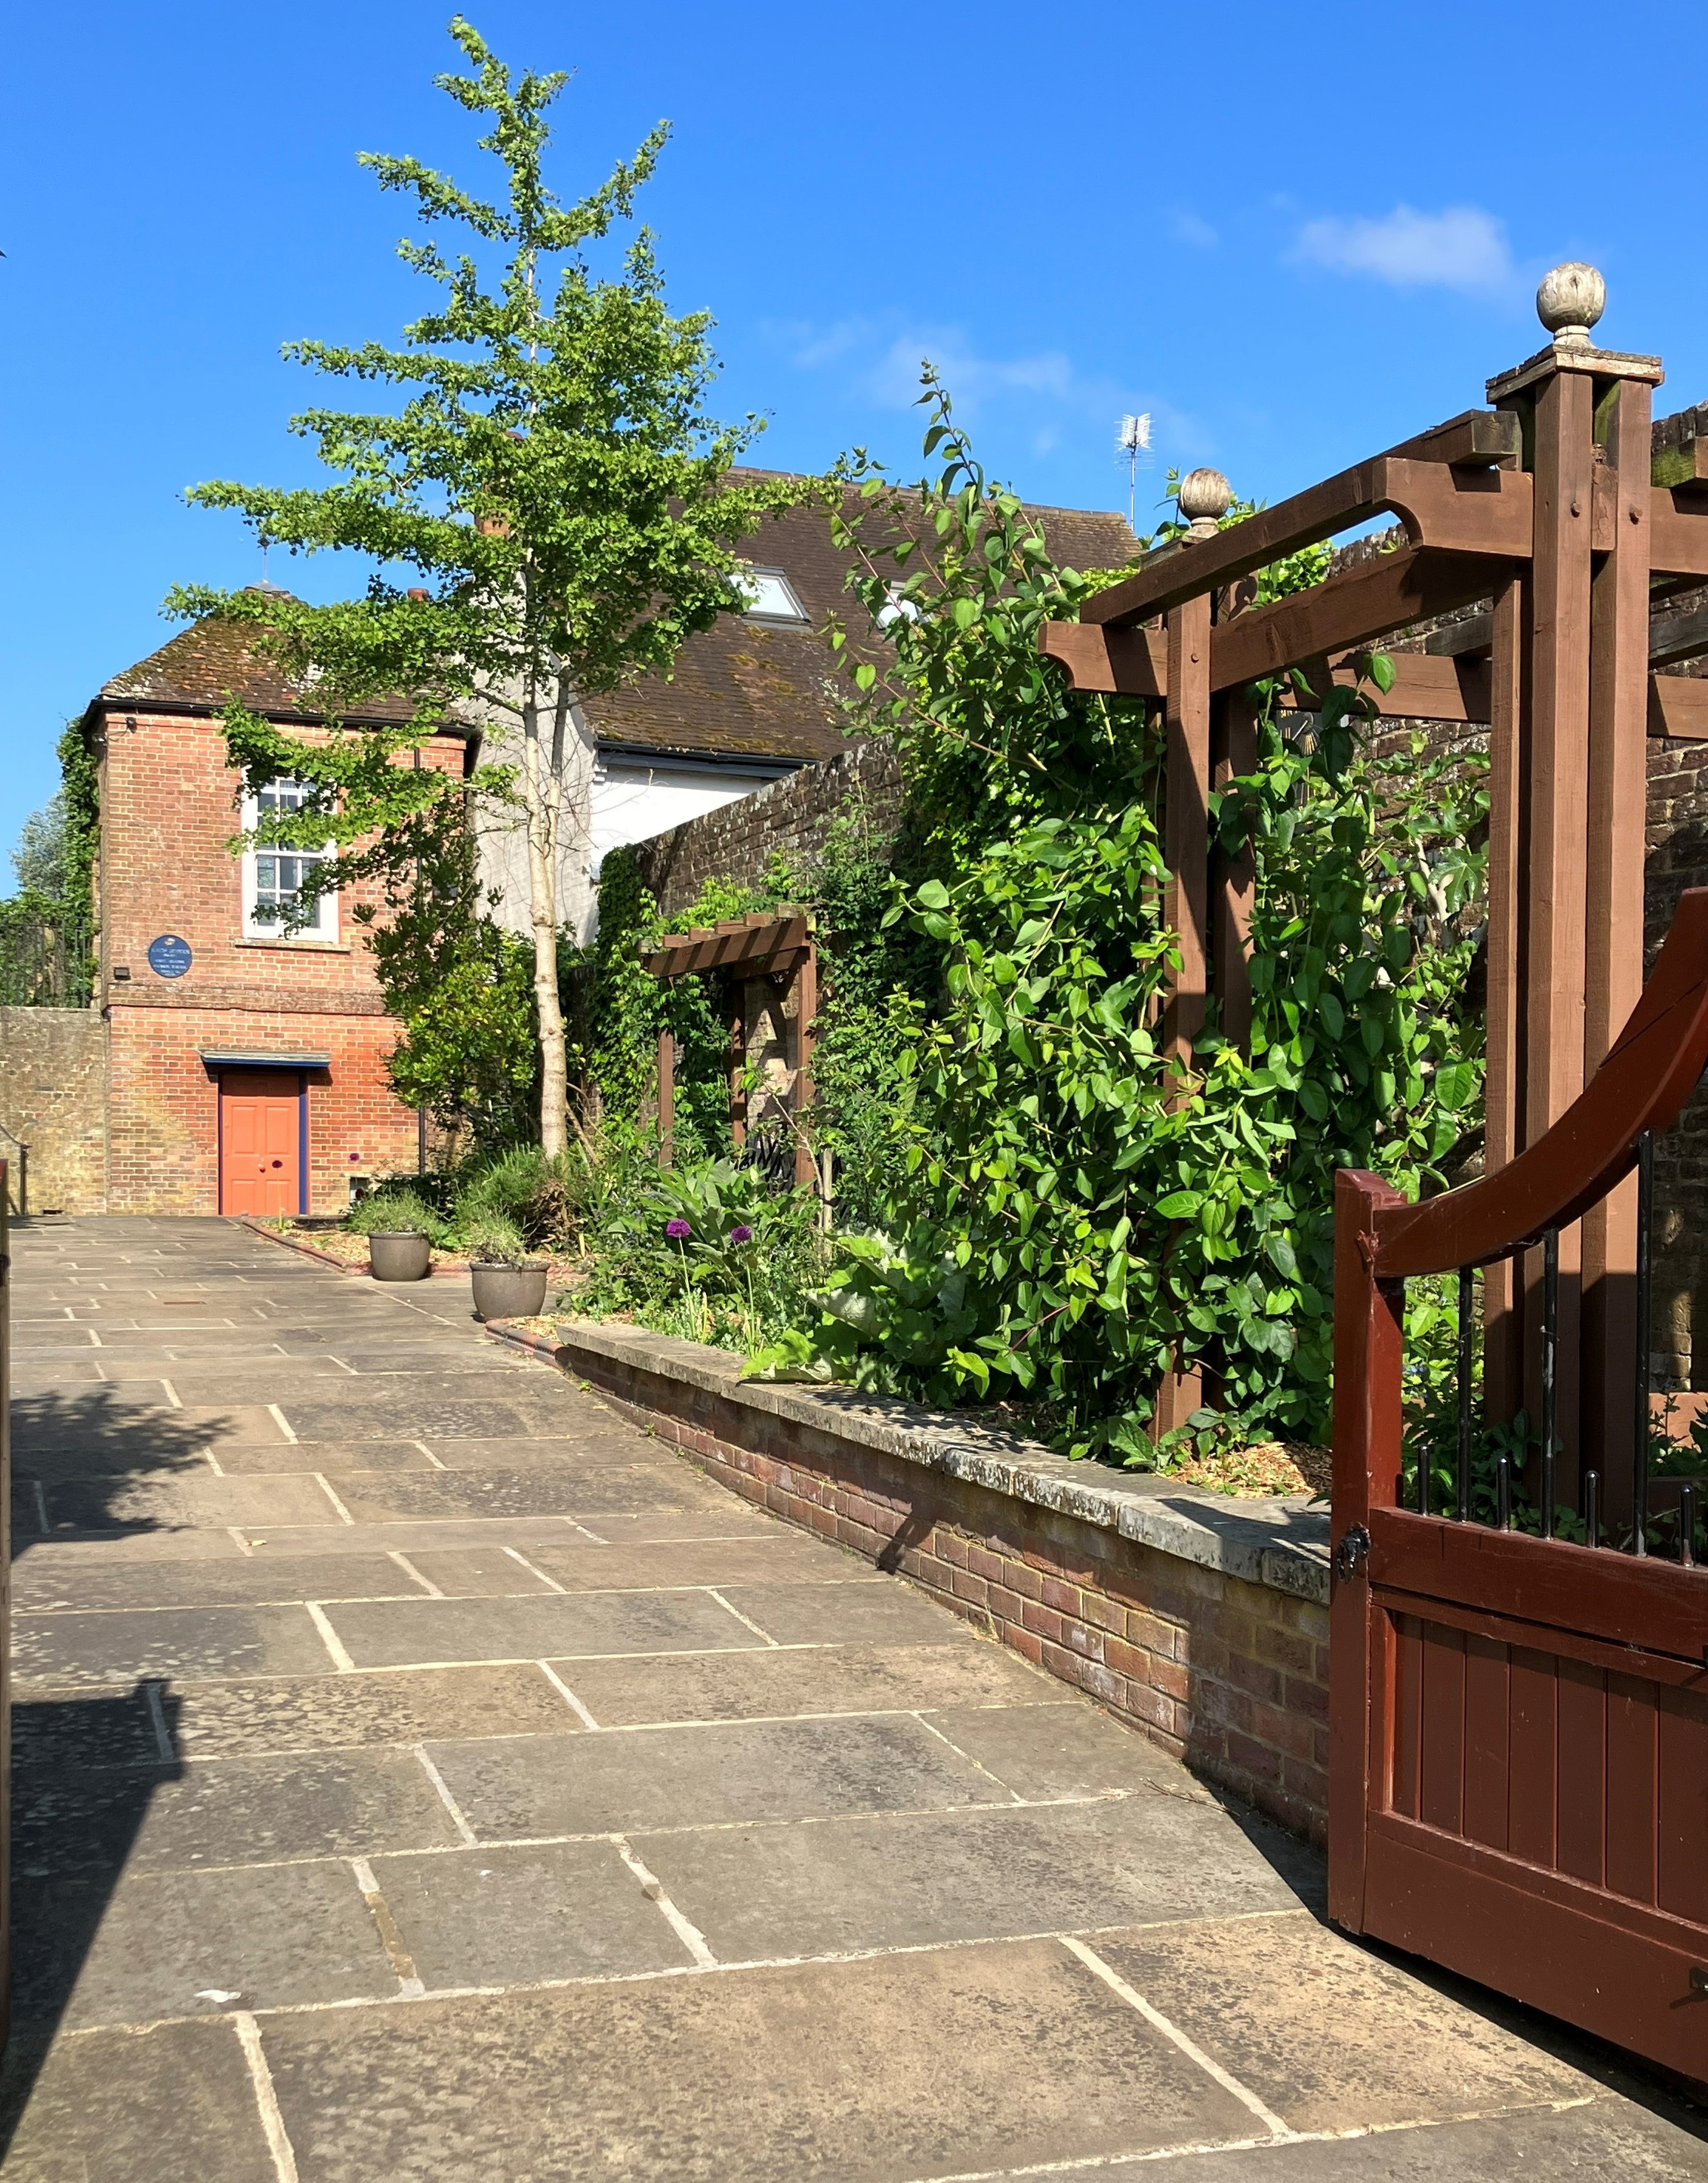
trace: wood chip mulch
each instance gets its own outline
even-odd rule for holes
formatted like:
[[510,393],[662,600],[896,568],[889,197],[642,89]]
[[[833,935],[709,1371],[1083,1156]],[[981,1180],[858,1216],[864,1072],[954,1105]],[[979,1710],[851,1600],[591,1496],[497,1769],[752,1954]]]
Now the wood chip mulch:
[[1313,1499],[1327,1499],[1332,1486],[1332,1452],[1310,1444],[1274,1441],[1244,1448],[1219,1451],[1208,1456],[1193,1458],[1170,1468],[1167,1476],[1220,1493],[1239,1497],[1307,1497]]

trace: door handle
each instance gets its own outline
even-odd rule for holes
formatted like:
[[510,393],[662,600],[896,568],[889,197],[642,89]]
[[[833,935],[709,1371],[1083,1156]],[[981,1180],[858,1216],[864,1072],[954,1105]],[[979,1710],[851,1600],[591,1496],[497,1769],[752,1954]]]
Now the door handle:
[[273,1168],[276,1169],[282,1166],[282,1161],[279,1159],[274,1159],[272,1163]]

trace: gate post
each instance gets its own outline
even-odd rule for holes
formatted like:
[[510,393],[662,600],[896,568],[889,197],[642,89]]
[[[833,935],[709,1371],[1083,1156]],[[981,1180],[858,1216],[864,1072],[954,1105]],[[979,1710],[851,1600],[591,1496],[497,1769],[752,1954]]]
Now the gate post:
[[[1593,1075],[1641,989],[1650,549],[1650,391],[1663,376],[1658,358],[1600,350],[1590,337],[1605,302],[1605,285],[1592,267],[1556,267],[1538,289],[1537,311],[1552,341],[1528,361],[1487,382],[1490,403],[1517,414],[1534,490],[1533,555],[1528,569],[1497,592],[1493,664],[1487,1169],[1506,1164],[1559,1120]],[[1575,1503],[1580,1462],[1613,1482],[1625,1478],[1631,1428],[1623,1394],[1634,1375],[1634,1201],[1628,1186],[1559,1236],[1557,1429],[1561,1499]],[[1535,1248],[1511,1272],[1490,1268],[1485,1408],[1492,1422],[1503,1422],[1521,1403],[1533,1421],[1540,1414],[1542,1251]],[[1514,635],[1527,657],[1515,680]],[[1522,596],[1522,629],[1513,630],[1515,592]]]
[[1372,1778],[1372,1754],[1384,1747],[1374,1731],[1392,1706],[1392,1647],[1386,1617],[1372,1608],[1368,1584],[1368,1524],[1371,1508],[1395,1506],[1400,1477],[1404,1283],[1376,1277],[1376,1214],[1404,1201],[1402,1195],[1367,1171],[1342,1169],[1335,1177],[1334,1461],[1330,1595],[1329,1915],[1349,1931],[1363,1930],[1366,1814],[1386,1803],[1386,1784]]

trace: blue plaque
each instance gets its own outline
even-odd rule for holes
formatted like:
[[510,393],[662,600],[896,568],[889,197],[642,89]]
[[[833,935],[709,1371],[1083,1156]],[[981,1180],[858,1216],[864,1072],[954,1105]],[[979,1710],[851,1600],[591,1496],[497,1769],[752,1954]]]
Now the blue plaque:
[[188,942],[178,935],[164,935],[152,941],[147,950],[147,958],[151,969],[162,978],[175,979],[183,976],[192,965],[192,953]]

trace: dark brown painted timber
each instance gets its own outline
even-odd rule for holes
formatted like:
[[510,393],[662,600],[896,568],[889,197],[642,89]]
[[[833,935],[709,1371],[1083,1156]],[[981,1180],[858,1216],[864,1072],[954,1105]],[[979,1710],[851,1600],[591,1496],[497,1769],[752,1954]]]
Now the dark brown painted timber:
[[1430,1958],[1694,2077],[1708,2078],[1708,2006],[1696,1980],[1708,1965],[1708,1570],[1400,1508],[1403,1276],[1510,1255],[1541,1232],[1579,1219],[1623,1179],[1641,1134],[1676,1117],[1708,1060],[1708,889],[1684,894],[1649,983],[1593,1080],[1552,1127],[1483,1182],[1413,1207],[1372,1175],[1345,1170],[1337,1177],[1334,1541],[1331,1616],[1330,1915],[1342,1925]]
[[1397,1279],[1488,1263],[1575,1219],[1631,1170],[1640,1135],[1667,1127],[1682,1110],[1708,1061],[1708,888],[1683,893],[1667,936],[1634,1012],[1588,1088],[1554,1126],[1504,1168],[1471,1185],[1418,1204],[1389,1203],[1374,1217],[1379,1272]]
[[[1525,473],[1479,466],[1505,458],[1515,430],[1501,413],[1488,413],[1487,432],[1502,442],[1503,455],[1468,457],[1461,464],[1399,451],[1361,463],[1272,508],[1254,514],[1188,553],[1183,541],[1151,554],[1138,573],[1085,603],[1081,619],[1117,627],[1143,622],[1193,596],[1206,584],[1223,585],[1388,510],[1400,517],[1413,545],[1432,544],[1445,550],[1522,556],[1529,553],[1530,482]],[[1434,433],[1407,445],[1420,448],[1436,438]]]

